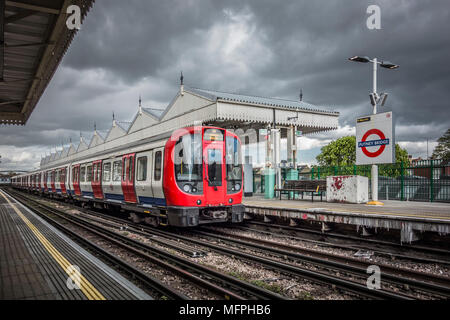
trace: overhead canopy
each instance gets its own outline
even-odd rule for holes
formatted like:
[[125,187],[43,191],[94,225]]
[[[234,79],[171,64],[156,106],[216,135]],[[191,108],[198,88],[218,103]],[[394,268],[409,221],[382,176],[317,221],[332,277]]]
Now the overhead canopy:
[[69,5],[78,5],[81,10],[81,19],[83,19],[95,0],[1,0],[0,6],[0,124],[7,124],[24,125],[38,102],[70,44],[77,29],[70,30],[66,25],[66,20],[68,16],[66,12]]
[[[339,113],[303,101],[295,101],[276,98],[268,98],[185,87],[181,86],[179,91],[165,110],[150,108],[139,108],[131,123],[125,123],[113,120],[112,125],[104,139],[99,136],[96,131],[88,144],[82,138],[76,152],[57,159],[50,156],[43,158],[41,162],[41,170],[62,164],[103,154],[108,151],[128,147],[134,143],[139,143],[155,137],[164,136],[176,129],[196,125],[214,125],[224,128],[259,129],[274,125],[280,128],[296,127],[305,134],[313,133],[337,129],[338,125]],[[286,137],[288,131],[284,129],[280,136]]]

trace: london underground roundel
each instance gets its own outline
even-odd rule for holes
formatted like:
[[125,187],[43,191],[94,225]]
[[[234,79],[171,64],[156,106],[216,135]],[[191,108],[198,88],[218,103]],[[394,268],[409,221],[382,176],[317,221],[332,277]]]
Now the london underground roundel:
[[357,143],[356,148],[356,164],[366,164],[391,163],[395,161],[395,147],[392,122],[392,112],[388,112],[386,113],[372,115],[357,119],[356,132]]

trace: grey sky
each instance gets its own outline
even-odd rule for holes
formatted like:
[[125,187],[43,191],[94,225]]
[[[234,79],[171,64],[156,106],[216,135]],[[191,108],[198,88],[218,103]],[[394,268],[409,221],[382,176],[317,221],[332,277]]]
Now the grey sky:
[[[41,155],[71,138],[77,144],[80,131],[89,139],[95,122],[100,130],[109,130],[113,110],[120,120],[130,121],[136,112],[140,93],[145,107],[164,108],[178,91],[179,73],[183,69],[186,84],[195,87],[298,100],[299,89],[303,88],[304,100],[341,112],[340,130],[304,138],[305,162],[311,162],[321,146],[330,140],[352,132],[355,117],[370,113],[368,98],[372,83],[370,66],[346,61],[351,55],[368,55],[400,64],[400,69],[394,71],[383,69],[379,71],[379,90],[390,94],[385,110],[393,110],[397,118],[397,140],[414,156],[426,156],[426,138],[433,142],[450,127],[448,90],[450,86],[450,40],[450,7],[446,0],[362,1],[285,1],[265,0],[243,1],[197,1],[97,0],[44,95],[25,127],[0,127],[0,153],[3,158],[2,167],[28,168],[37,164]],[[366,29],[366,9],[371,3],[381,6],[381,30]]]

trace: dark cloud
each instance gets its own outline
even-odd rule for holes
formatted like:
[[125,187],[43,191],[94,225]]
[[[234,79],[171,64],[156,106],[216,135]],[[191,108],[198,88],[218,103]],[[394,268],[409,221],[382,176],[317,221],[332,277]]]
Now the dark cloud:
[[[164,108],[176,93],[180,69],[184,72],[186,84],[193,86],[258,95],[297,99],[299,90],[303,88],[304,100],[341,112],[340,123],[342,127],[353,126],[356,117],[370,112],[368,96],[372,86],[371,66],[349,62],[347,58],[354,55],[366,55],[399,63],[401,68],[393,71],[381,69],[378,74],[378,89],[390,93],[386,110],[394,110],[397,120],[397,138],[416,155],[424,155],[423,144],[426,139],[435,140],[450,127],[448,93],[450,78],[448,57],[450,52],[450,7],[447,0],[424,1],[420,0],[400,1],[302,1],[296,0],[200,1],[190,0],[168,1],[109,0],[96,2],[39,104],[25,127],[0,127],[1,145],[10,145],[31,152],[29,147],[43,152],[72,138],[76,142],[81,132],[89,137],[95,121],[101,130],[109,129],[113,110],[120,120],[131,120],[136,111],[139,93],[143,96],[144,106]],[[381,6],[381,30],[366,29],[366,9],[371,3]],[[346,130],[317,135],[314,139],[328,140]]]

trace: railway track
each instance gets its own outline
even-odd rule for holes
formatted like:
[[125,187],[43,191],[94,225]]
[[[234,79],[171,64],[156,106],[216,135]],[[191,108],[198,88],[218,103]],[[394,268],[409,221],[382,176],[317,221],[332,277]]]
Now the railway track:
[[[237,226],[236,228],[249,231],[268,234],[279,237],[285,237],[331,247],[336,247],[346,249],[364,249],[373,251],[380,255],[405,259],[418,262],[429,263],[436,263],[450,266],[450,251],[445,249],[428,247],[429,246],[412,245],[414,246],[374,239],[367,239],[354,236],[328,232],[324,233],[320,231],[306,228],[294,227],[274,224],[256,221],[246,221],[244,226]],[[329,241],[313,239],[315,238],[347,242],[345,243],[337,243]]]
[[[315,250],[303,248],[275,242],[239,235],[225,233],[207,228],[203,228],[204,231],[196,231],[196,234],[213,239],[232,243],[252,249],[260,250],[276,256],[295,261],[300,261],[344,272],[348,272],[363,277],[367,277],[367,268],[374,263],[353,258]],[[389,265],[376,263],[382,271],[382,278],[393,284],[400,286],[408,285],[409,288],[414,288],[425,291],[444,298],[450,298],[450,280],[449,278],[427,273],[404,269],[400,269]]]
[[[49,216],[33,210],[37,214],[52,225],[69,236],[81,245],[97,256],[102,258],[106,262],[132,279],[137,280],[149,291],[156,294],[160,298],[176,300],[188,300],[188,297],[174,289],[168,286],[167,286],[157,279],[150,276],[133,266],[102,248],[96,244],[73,231]],[[12,193],[3,189],[2,190],[10,196],[26,206],[27,206],[25,201],[19,200],[17,194]]]
[[[253,263],[256,263],[270,269],[289,274],[297,277],[306,278],[314,282],[329,285],[333,285],[345,291],[361,296],[372,299],[410,299],[407,296],[383,290],[378,291],[368,289],[365,285],[318,272],[313,271],[286,263],[250,254],[239,250],[226,248],[221,246],[181,235],[168,232],[126,221],[120,218],[113,217],[94,211],[85,209],[81,209],[85,213],[122,224],[126,223],[130,231],[146,236],[160,236],[166,239],[177,241],[182,240],[189,243],[193,243],[197,245],[202,246],[219,253],[229,256],[238,257]],[[79,211],[81,208],[76,207]]]
[[9,191],[10,195],[23,204],[31,208],[35,212],[50,222],[56,222],[55,219],[50,218],[49,215],[53,215],[101,238],[111,243],[145,259],[150,262],[160,266],[176,274],[201,287],[213,292],[221,298],[242,300],[247,299],[286,299],[285,297],[260,287],[233,277],[226,275],[208,267],[206,267],[161,249],[156,248],[109,230],[106,228],[93,223],[87,219],[76,217],[61,210],[56,209],[18,193]]
[[[213,234],[204,229],[196,232],[197,236],[224,243],[231,243],[236,247],[232,249],[200,240],[180,234],[175,234],[141,225],[138,225],[122,219],[91,210],[75,207],[79,210],[93,216],[112,221],[115,228],[125,224],[129,227],[130,231],[139,233],[144,236],[161,237],[160,242],[174,242],[181,246],[180,240],[202,246],[219,253],[235,257],[237,256],[248,261],[260,264],[268,268],[273,269],[299,277],[304,277],[314,281],[334,285],[340,288],[369,298],[382,299],[409,299],[413,297],[388,290],[370,290],[364,285],[343,279],[338,279],[332,276],[302,268],[295,265],[277,260],[250,254],[244,251],[237,250],[236,246],[244,247],[248,250],[254,250],[293,261],[300,261],[314,264],[323,268],[330,268],[355,275],[367,277],[366,270],[369,263],[356,259],[348,259],[342,256],[333,255],[306,249],[258,239],[226,234],[226,233],[219,234],[216,229]],[[450,291],[447,279],[424,273],[415,272],[411,270],[400,274],[395,268],[386,265],[381,267],[383,271],[383,280],[389,280],[389,282],[398,286],[403,286],[441,297],[450,297]]]

